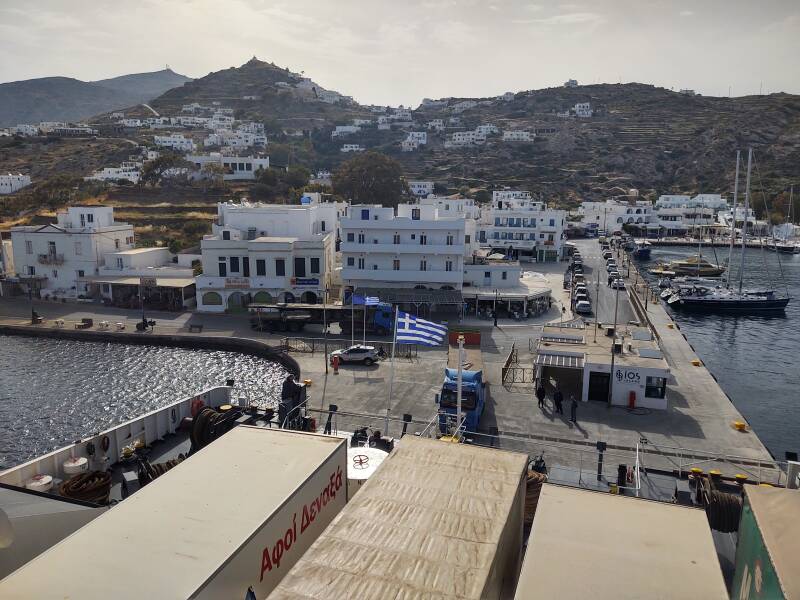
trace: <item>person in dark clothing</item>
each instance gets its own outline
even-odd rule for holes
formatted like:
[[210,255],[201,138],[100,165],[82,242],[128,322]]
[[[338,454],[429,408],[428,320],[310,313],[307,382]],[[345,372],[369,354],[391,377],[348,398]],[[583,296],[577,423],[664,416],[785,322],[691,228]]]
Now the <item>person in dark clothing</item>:
[[545,404],[546,392],[544,387],[541,381],[535,392],[535,394],[538,400],[538,408],[545,409]]
[[281,399],[278,406],[278,418],[279,426],[283,426],[285,420],[288,414],[294,407],[299,391],[300,386],[294,381],[294,376],[290,373],[284,381],[282,385],[281,395]]
[[554,402],[557,414],[563,414],[563,394],[559,388],[556,388],[553,397]]
[[574,395],[571,395],[571,422],[576,423],[577,423],[577,410],[578,404],[577,400]]

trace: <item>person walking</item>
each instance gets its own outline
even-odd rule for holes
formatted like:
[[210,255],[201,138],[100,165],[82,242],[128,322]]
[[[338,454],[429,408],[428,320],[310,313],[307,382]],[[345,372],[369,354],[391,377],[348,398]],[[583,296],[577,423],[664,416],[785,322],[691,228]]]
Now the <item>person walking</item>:
[[573,393],[570,397],[571,399],[571,417],[570,422],[577,424],[577,411],[578,403]]
[[563,394],[559,387],[556,387],[553,397],[555,408],[557,414],[563,414]]
[[535,392],[535,394],[538,400],[538,406],[541,410],[545,408],[545,404],[546,392],[544,386],[540,381],[538,386]]

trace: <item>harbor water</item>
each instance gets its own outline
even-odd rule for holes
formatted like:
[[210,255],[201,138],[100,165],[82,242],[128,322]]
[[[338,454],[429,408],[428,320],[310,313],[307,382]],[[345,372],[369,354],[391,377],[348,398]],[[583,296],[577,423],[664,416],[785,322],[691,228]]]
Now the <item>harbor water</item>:
[[[783,294],[787,290],[792,299],[785,312],[769,315],[736,315],[700,314],[667,308],[700,357],[773,455],[783,461],[785,451],[800,451],[800,380],[798,376],[798,357],[800,353],[800,255],[780,255],[758,249],[746,249],[745,254],[744,286],[756,289],[772,288]],[[683,258],[697,253],[697,248],[663,248],[653,247],[651,261],[639,264],[642,272],[656,262]],[[728,248],[702,248],[702,255],[713,263],[727,263]],[[738,286],[741,251],[736,249],[732,259],[732,282]]]
[[9,336],[0,336],[0,471],[72,442],[80,437],[102,430],[213,386],[224,385],[227,378],[235,381],[234,394],[258,403],[273,403],[279,399],[281,383],[288,373],[281,365],[264,359],[233,352],[192,350],[176,348]]

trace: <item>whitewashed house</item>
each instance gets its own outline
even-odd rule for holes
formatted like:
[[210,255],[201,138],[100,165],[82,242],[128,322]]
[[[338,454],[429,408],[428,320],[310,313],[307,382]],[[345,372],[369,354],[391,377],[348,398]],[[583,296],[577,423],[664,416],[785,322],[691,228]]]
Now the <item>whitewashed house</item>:
[[14,193],[32,183],[31,177],[28,175],[19,174],[10,174],[0,175],[0,195],[5,195]]
[[331,134],[331,138],[343,137],[358,133],[360,132],[360,127],[355,125],[338,125]]
[[353,125],[357,127],[368,126],[373,125],[374,121],[370,119],[353,119]]
[[491,207],[482,209],[478,232],[481,247],[488,248],[515,257],[534,259],[539,262],[558,260],[564,256],[565,248],[566,211],[547,208],[543,202],[533,200],[529,191],[505,190],[494,192]]
[[605,202],[595,202],[583,201],[578,210],[582,223],[586,227],[595,227],[600,231],[604,231],[610,234],[617,231],[621,231],[624,224],[633,225],[646,230],[656,232],[660,229],[653,211],[653,206],[651,202],[643,200],[621,201],[610,199]]
[[532,141],[534,136],[531,132],[522,130],[504,130],[502,140],[508,142],[528,142]]
[[416,204],[400,204],[397,209],[375,205],[354,205],[349,207],[347,215],[340,219],[342,268],[341,275],[342,284],[362,290],[374,290],[370,295],[378,295],[387,288],[449,290],[461,290],[464,253],[464,217],[441,217],[435,207]]
[[26,137],[39,136],[39,127],[34,125],[26,124],[18,124],[10,129],[11,133],[15,135]]
[[355,152],[362,152],[366,149],[359,144],[345,144],[340,148],[340,152],[346,153]]
[[88,293],[87,285],[89,278],[98,275],[107,253],[133,249],[135,240],[132,224],[114,221],[113,208],[102,206],[75,206],[57,214],[57,222],[45,225],[11,227],[11,237],[17,274],[23,284],[31,285],[45,295],[74,298]]
[[335,264],[336,204],[314,203],[303,205],[274,205],[255,203],[219,203],[218,208],[218,221],[212,227],[212,234],[205,236],[201,243],[203,274],[196,278],[198,310],[208,312],[238,311],[251,303],[270,304],[278,302],[318,303],[323,301],[326,288],[330,287]]
[[490,124],[486,124],[484,125],[480,125],[475,128],[475,132],[484,136],[486,136],[501,133],[498,127],[494,125]]
[[207,155],[187,155],[185,160],[194,164],[197,170],[201,172],[204,166],[210,164],[215,164],[223,167],[223,180],[229,181],[238,180],[252,180],[256,179],[260,170],[269,168],[269,157],[243,156],[229,156],[213,152]]
[[426,127],[429,131],[440,132],[445,131],[445,124],[443,119],[434,119],[426,122]]
[[154,136],[154,144],[159,147],[171,148],[171,149],[182,152],[192,152],[196,150],[195,142],[190,138],[188,138],[181,134],[173,134],[161,136],[158,135]]
[[434,182],[430,181],[420,181],[416,180],[414,181],[408,181],[409,187],[413,195],[420,197],[425,197],[433,193],[434,186]]
[[579,85],[577,80],[573,79],[569,79],[564,83],[564,87],[569,88],[575,88]]
[[580,118],[588,118],[593,116],[593,110],[590,103],[586,102],[587,103],[576,103],[573,110],[576,116]]
[[444,143],[446,147],[450,146],[457,147],[461,146],[480,145],[485,143],[486,139],[485,135],[473,130],[474,131],[467,131],[455,132],[451,135],[451,139]]
[[137,184],[141,176],[141,162],[127,161],[122,163],[119,167],[106,167],[100,170],[96,171],[91,175],[83,179],[89,181],[100,181],[112,183],[119,181],[128,181],[133,184]]
[[477,101],[471,100],[466,100],[450,105],[450,110],[455,113],[460,113],[464,111],[475,107],[478,105]]

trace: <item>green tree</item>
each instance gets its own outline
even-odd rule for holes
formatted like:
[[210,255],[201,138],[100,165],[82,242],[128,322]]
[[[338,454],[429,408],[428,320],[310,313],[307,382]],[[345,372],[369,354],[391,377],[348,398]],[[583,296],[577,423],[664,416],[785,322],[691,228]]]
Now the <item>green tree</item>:
[[410,193],[404,178],[401,165],[395,160],[385,155],[375,152],[367,152],[344,163],[333,173],[333,188],[335,193],[350,199],[355,203],[373,203],[394,207],[399,203]]
[[155,159],[146,163],[142,169],[140,179],[140,184],[154,186],[161,183],[166,172],[173,168],[177,168],[188,167],[190,164],[182,156],[172,153],[164,153]]
[[492,196],[490,192],[484,189],[481,189],[476,192],[474,196],[475,201],[480,204],[486,204],[491,202]]

